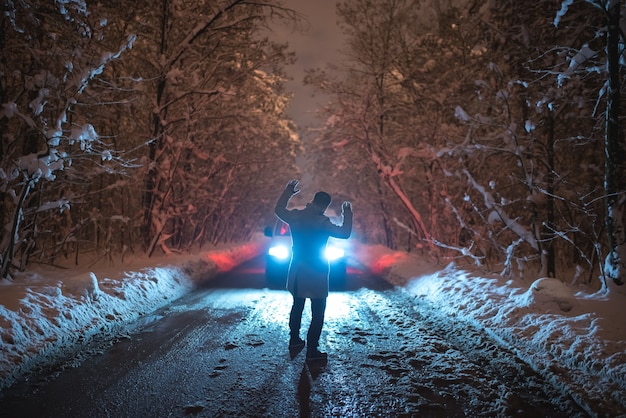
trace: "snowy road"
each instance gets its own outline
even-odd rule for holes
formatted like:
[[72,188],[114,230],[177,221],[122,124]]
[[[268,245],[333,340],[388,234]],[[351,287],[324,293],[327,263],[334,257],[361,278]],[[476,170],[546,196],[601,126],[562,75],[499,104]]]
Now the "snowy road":
[[[370,275],[354,270],[350,276],[346,290],[331,292],[320,348],[329,353],[328,363],[314,366],[305,365],[304,352],[290,354],[287,348],[290,295],[284,291],[263,288],[262,260],[256,259],[180,299],[148,318],[114,344],[50,376],[33,377],[2,393],[0,412],[7,417],[173,417],[264,416],[273,417],[384,416],[458,417],[463,416],[586,416],[573,402],[555,391],[526,365],[482,331],[461,322],[462,318],[443,317],[436,309]],[[304,316],[303,327],[308,326],[309,316]]]

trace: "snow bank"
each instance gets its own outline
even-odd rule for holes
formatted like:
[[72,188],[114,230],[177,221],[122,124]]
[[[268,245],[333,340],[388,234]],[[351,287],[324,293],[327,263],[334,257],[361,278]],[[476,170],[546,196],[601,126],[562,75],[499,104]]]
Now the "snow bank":
[[452,318],[461,318],[481,327],[513,350],[537,371],[565,393],[569,393],[593,415],[594,405],[610,404],[609,410],[626,410],[626,401],[623,396],[626,390],[626,326],[623,320],[623,311],[626,301],[623,286],[594,293],[572,288],[559,279],[543,278],[520,280],[506,280],[499,276],[490,277],[460,268],[453,263],[442,269],[426,262],[414,255],[392,251],[384,247],[364,247],[359,252],[359,261],[388,278],[390,282],[431,303]]
[[122,268],[98,268],[94,271],[76,269],[66,270],[31,272],[18,276],[15,281],[0,280],[0,389],[11,385],[19,376],[56,358],[66,350],[89,341],[96,335],[113,334],[123,326],[155,310],[188,292],[195,284],[212,277],[260,254],[265,246],[265,238],[259,235],[250,243],[218,248],[192,255],[136,260]]

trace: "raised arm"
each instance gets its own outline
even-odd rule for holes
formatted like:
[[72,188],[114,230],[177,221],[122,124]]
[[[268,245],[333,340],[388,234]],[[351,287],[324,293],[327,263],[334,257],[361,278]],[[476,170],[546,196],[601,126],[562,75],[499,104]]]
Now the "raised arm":
[[290,180],[276,203],[274,212],[280,219],[288,223],[290,219],[290,212],[287,208],[288,203],[291,198],[301,190],[297,190],[298,180]]
[[353,220],[353,216],[352,207],[350,202],[343,202],[342,207],[342,214],[343,222],[341,226],[333,225],[332,229],[330,232],[333,237],[346,239],[350,237],[352,229]]

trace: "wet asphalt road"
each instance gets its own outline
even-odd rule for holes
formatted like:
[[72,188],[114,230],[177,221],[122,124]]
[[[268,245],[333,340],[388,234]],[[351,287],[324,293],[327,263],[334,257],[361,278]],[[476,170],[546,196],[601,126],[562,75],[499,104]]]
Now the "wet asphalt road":
[[[306,365],[303,352],[288,352],[288,319],[291,297],[286,291],[266,286],[263,271],[263,259],[259,257],[215,279],[136,324],[121,337],[100,347],[91,347],[87,356],[72,359],[52,372],[45,371],[4,391],[0,399],[0,417],[177,417],[266,416],[270,417],[387,416],[459,417],[464,416],[584,416],[583,412],[569,399],[554,390],[511,352],[490,339],[483,331],[454,320],[442,319],[435,307],[424,305],[377,277],[352,268],[345,284],[330,294],[321,348],[329,353],[329,362]],[[303,320],[304,333],[309,320],[307,303]]]

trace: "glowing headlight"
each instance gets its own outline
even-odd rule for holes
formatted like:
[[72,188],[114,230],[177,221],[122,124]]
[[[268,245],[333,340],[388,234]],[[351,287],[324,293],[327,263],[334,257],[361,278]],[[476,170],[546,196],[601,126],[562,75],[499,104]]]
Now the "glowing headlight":
[[290,255],[289,249],[285,246],[281,245],[277,246],[270,247],[268,251],[269,255],[270,255],[279,259],[287,259]]
[[326,249],[325,255],[327,259],[327,260],[331,261],[336,260],[343,257],[344,255],[344,251],[343,249],[331,246],[328,246]]

